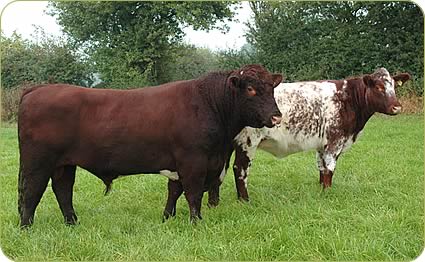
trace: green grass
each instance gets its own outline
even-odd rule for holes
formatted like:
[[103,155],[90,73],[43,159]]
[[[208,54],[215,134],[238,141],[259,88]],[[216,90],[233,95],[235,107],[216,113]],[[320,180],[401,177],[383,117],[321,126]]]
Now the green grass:
[[0,246],[5,254],[15,260],[385,260],[411,260],[422,252],[424,245],[424,137],[423,120],[422,116],[376,116],[371,119],[357,143],[339,159],[331,190],[323,191],[318,182],[319,176],[315,166],[314,152],[300,153],[278,161],[264,152],[258,152],[249,180],[250,203],[241,203],[237,200],[231,171],[221,188],[221,204],[215,209],[207,209],[205,194],[202,211],[204,219],[196,225],[191,225],[188,220],[188,209],[184,196],[178,201],[177,217],[165,223],[160,222],[166,198],[166,177],[146,175],[125,177],[115,181],[110,195],[103,196],[104,187],[101,181],[86,171],[79,169],[74,190],[74,205],[81,224],[74,227],[65,226],[62,222],[62,217],[50,185],[37,209],[34,226],[28,230],[20,230],[18,226],[17,201],[17,184],[18,156],[16,127],[11,126],[0,128],[1,147],[0,152]]

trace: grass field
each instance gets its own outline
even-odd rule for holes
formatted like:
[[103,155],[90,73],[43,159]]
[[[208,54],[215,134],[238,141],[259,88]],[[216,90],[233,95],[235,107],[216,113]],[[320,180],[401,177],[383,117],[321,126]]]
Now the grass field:
[[74,196],[74,205],[81,224],[74,227],[65,226],[50,185],[36,211],[35,224],[28,230],[20,230],[18,226],[17,193],[18,156],[16,126],[0,128],[1,147],[0,152],[0,246],[5,254],[15,260],[235,260],[412,260],[422,252],[424,245],[424,136],[423,115],[389,117],[380,115],[372,118],[357,143],[339,159],[332,188],[326,191],[321,190],[313,152],[302,153],[278,160],[263,152],[257,152],[257,160],[253,164],[249,181],[250,203],[241,203],[236,200],[233,177],[231,170],[221,189],[221,204],[215,209],[207,208],[205,194],[202,212],[204,219],[196,225],[189,224],[187,204],[183,196],[178,202],[176,219],[161,223],[162,213],[166,199],[166,177],[146,175],[125,177],[115,181],[110,195],[103,196],[104,186],[100,180],[83,170],[78,170]]

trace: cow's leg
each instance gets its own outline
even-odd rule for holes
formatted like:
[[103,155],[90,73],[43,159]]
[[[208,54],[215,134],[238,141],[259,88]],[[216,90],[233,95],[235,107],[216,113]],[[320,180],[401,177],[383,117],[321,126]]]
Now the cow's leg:
[[[249,168],[251,164],[252,159],[248,156],[248,152],[242,149],[242,147],[236,144],[235,149],[235,159],[233,168],[238,199],[244,201],[249,201],[249,198],[247,188],[247,183],[249,172]],[[252,154],[252,158],[253,156],[255,154]]]
[[[336,167],[336,163],[339,155],[339,152],[336,153],[332,151],[326,151],[324,152],[319,154],[320,161],[318,159],[318,164],[320,171],[320,177],[321,175],[320,181],[323,186],[324,190],[325,189],[332,186],[332,179],[334,171]],[[320,162],[321,162],[322,168],[322,170],[320,166],[319,163]]]
[[32,168],[26,167],[20,170],[19,192],[19,198],[18,202],[20,214],[20,226],[25,227],[29,226],[33,223],[35,210],[47,186],[49,180],[53,172],[50,168]]
[[181,195],[183,193],[183,189],[182,185],[180,181],[176,181],[169,179],[168,184],[168,196],[166,205],[165,209],[163,213],[163,222],[171,216],[175,216],[176,214],[176,204],[178,199]]
[[77,217],[74,210],[72,201],[73,195],[73,188],[75,180],[75,176],[76,166],[65,166],[57,169],[52,178],[52,188],[58,202],[60,208],[64,217],[65,224],[69,225],[73,225],[77,223]]
[[325,165],[323,161],[323,152],[319,151],[317,151],[316,154],[317,167],[318,167],[320,175],[319,182],[321,184],[323,184],[323,180],[325,168]]

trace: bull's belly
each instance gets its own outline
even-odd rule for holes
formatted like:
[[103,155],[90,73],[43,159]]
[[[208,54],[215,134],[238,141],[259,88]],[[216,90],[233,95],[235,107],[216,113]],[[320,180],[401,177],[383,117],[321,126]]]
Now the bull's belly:
[[59,165],[76,165],[96,174],[114,174],[122,176],[137,174],[159,174],[162,170],[167,170],[174,173],[176,169],[174,157],[168,152],[144,152],[140,150],[131,150],[134,152],[126,152],[118,147],[114,151],[110,150],[102,150],[98,148],[90,150],[88,149],[75,151],[73,150],[63,156],[62,160],[59,161]]
[[317,136],[307,136],[300,134],[296,135],[290,134],[286,132],[278,132],[271,137],[264,140],[259,144],[259,148],[274,155],[275,157],[282,158],[294,153],[307,151],[314,150],[319,150],[323,148],[326,143],[325,139],[321,138]]

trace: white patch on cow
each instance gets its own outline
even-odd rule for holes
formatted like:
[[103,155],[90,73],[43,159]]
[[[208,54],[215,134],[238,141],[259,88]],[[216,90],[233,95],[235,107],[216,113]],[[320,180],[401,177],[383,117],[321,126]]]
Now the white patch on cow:
[[226,170],[225,166],[224,166],[222,171],[219,177],[221,183],[222,182],[223,182],[227,172],[226,171]]
[[324,171],[325,169],[324,165],[323,164],[321,153],[317,152],[316,153],[316,158],[317,166],[320,171]]
[[257,147],[263,137],[267,137],[268,132],[270,131],[265,128],[259,129],[252,128],[250,127],[246,127],[236,136],[234,140],[241,146],[242,151],[244,151],[251,162],[254,159],[256,150]]
[[[302,151],[314,150],[321,150],[327,143],[327,130],[338,125],[340,119],[339,112],[341,105],[335,98],[337,91],[336,85],[331,82],[301,82],[297,83],[281,83],[275,90],[275,99],[282,114],[282,119],[281,126],[277,128],[266,128],[258,129],[261,136],[256,139],[262,142],[258,145],[261,149],[281,158],[294,153]],[[254,137],[254,129],[243,129],[243,137]],[[255,153],[255,142],[251,139],[252,144],[251,148],[241,143],[242,148],[249,153],[248,149]]]
[[247,188],[248,178],[248,176],[246,172],[245,174],[245,170],[242,169],[241,172],[240,177],[239,175],[238,179],[243,181],[244,183],[245,188]]
[[324,153],[323,157],[324,163],[325,161],[326,168],[332,172],[335,170],[336,166],[336,159],[332,154]]
[[160,175],[162,175],[174,181],[179,180],[179,177],[177,172],[172,172],[169,170],[161,170],[160,173]]
[[343,87],[342,87],[344,91],[347,87],[347,82],[348,84],[347,80],[344,80],[343,83]]

